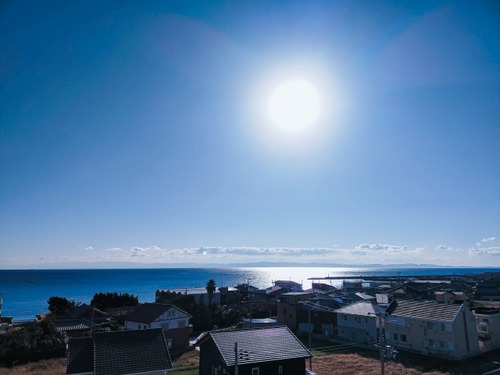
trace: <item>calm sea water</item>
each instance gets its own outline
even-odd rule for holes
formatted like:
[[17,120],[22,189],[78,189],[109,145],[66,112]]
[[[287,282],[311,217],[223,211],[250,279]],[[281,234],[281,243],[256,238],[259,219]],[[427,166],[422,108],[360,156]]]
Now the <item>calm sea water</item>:
[[205,287],[208,279],[214,279],[218,286],[233,286],[247,282],[259,288],[271,286],[274,280],[292,280],[303,284],[304,288],[311,287],[311,277],[344,276],[406,275],[454,275],[475,274],[488,271],[500,272],[500,268],[414,268],[410,269],[378,268],[287,267],[263,267],[259,268],[232,268],[210,269],[188,268],[146,269],[96,269],[74,270],[0,270],[0,292],[3,296],[2,316],[13,316],[15,320],[33,319],[36,314],[47,311],[47,300],[52,296],[64,297],[78,302],[89,303],[96,292],[126,292],[138,296],[140,302],[154,302],[156,289],[161,289],[190,287]]

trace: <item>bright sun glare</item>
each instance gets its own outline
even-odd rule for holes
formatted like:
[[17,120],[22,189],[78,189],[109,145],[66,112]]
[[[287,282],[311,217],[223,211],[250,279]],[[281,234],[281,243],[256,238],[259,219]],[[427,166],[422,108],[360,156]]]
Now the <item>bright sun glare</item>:
[[310,83],[300,80],[295,80],[284,83],[277,87],[271,95],[268,104],[269,113],[273,122],[282,128],[291,131],[300,131],[312,125],[318,118],[320,112],[321,102],[320,97],[316,89]]

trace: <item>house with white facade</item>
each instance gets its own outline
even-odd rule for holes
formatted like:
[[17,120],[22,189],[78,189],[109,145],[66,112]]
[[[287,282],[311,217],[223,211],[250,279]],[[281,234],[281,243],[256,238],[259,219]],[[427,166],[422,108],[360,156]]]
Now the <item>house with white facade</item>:
[[379,325],[379,319],[377,315],[384,314],[385,308],[379,306],[368,301],[361,301],[335,310],[337,317],[337,338],[341,340],[356,343],[373,343],[377,342]]
[[165,337],[169,349],[179,349],[189,346],[189,338],[192,328],[189,324],[189,319],[192,317],[188,313],[173,305],[169,304],[149,303],[145,303],[126,316],[124,325],[126,330],[143,330],[148,329],[161,328]]
[[476,318],[478,335],[479,337],[479,343],[481,352],[486,352],[500,348],[500,309],[484,308],[475,308],[472,312]]
[[430,356],[454,360],[462,360],[480,354],[476,318],[470,310],[463,304],[439,303],[435,301],[420,301],[396,300],[389,310],[390,314],[385,320],[385,335],[386,343],[395,347],[399,350],[408,351]]

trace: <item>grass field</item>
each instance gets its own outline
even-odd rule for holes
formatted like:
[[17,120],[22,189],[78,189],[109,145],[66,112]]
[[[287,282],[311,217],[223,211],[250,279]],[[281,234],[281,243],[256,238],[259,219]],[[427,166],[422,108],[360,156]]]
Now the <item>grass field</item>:
[[[405,357],[396,362],[392,361],[385,362],[385,375],[478,375],[499,367],[496,363],[500,358],[500,351],[489,352],[487,357],[483,356],[463,362],[446,363],[442,360],[435,360],[423,357]],[[319,375],[377,375],[381,373],[380,364],[376,353],[368,351],[359,353],[342,353],[328,354],[313,351],[313,370]],[[11,369],[0,368],[0,375],[65,375],[66,363],[65,358],[61,358],[17,366]],[[193,350],[173,360],[173,369],[168,373],[175,375],[198,375],[199,351]]]

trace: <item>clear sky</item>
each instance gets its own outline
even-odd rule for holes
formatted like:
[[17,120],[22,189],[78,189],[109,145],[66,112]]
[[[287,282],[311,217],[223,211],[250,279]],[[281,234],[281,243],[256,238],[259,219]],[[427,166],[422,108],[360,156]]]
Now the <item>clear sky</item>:
[[[82,267],[130,262],[171,266],[193,263],[203,265],[270,261],[357,264],[419,263],[445,265],[500,266],[500,5],[499,1],[149,1],[6,1],[0,5],[0,268],[25,267]],[[269,98],[279,84],[295,80],[309,83],[319,97],[319,115],[309,127],[295,132],[276,125],[268,112]]]

